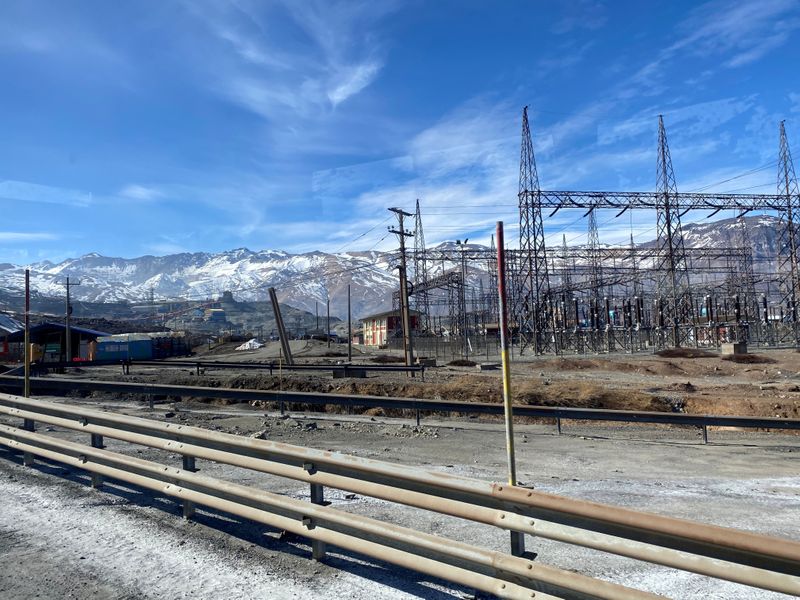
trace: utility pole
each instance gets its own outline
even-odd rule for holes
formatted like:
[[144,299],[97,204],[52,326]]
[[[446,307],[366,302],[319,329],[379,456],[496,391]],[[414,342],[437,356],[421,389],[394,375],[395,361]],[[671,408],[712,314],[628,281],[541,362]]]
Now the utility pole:
[[70,300],[70,287],[81,285],[81,281],[71,283],[68,275],[64,284],[66,288],[65,322],[65,336],[66,340],[65,355],[65,362],[71,363],[72,359],[72,346],[70,322],[71,320],[72,308]]
[[315,300],[315,307],[316,323],[315,328],[318,333],[319,330],[319,312],[318,301]]
[[331,345],[330,336],[330,300],[329,295],[326,290],[327,317],[326,320],[326,330],[327,346],[329,349]]
[[[411,366],[413,362],[412,336],[410,322],[406,260],[405,238],[414,235],[404,228],[404,217],[412,217],[413,215],[399,208],[394,207],[387,210],[395,213],[398,219],[398,229],[388,228],[389,232],[397,235],[400,243],[400,303],[403,333],[405,361],[406,366]],[[409,374],[413,377],[413,372]]]
[[348,321],[348,362],[352,362],[352,329],[351,306],[351,286],[349,283],[347,289],[348,307],[348,311],[347,315]]
[[24,383],[23,394],[25,398],[30,397],[30,364],[31,360],[30,343],[30,272],[27,268],[25,271],[25,303],[24,326]]

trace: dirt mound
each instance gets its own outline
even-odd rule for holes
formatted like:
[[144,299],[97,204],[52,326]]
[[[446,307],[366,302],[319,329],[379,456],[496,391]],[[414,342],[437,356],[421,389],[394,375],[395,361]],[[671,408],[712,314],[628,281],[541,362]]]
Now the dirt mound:
[[473,361],[465,359],[456,359],[448,363],[449,366],[464,367],[473,367],[477,365],[477,363]]
[[374,363],[380,364],[399,363],[404,363],[405,359],[403,357],[388,355],[377,355],[368,359]]
[[632,410],[664,410],[663,405],[657,401],[655,396],[646,392],[634,390],[615,389],[588,382],[560,382],[543,385],[532,382],[525,382],[514,391],[514,401],[524,404],[534,405],[605,409]]
[[773,364],[777,362],[776,360],[762,355],[754,354],[735,354],[722,357],[722,360],[743,364]]
[[669,348],[657,352],[656,355],[663,358],[687,358],[691,359],[700,358],[713,358],[719,356],[716,354],[705,350],[690,348]]
[[559,372],[566,371],[602,371],[631,374],[640,374],[669,375],[684,374],[686,370],[673,363],[668,363],[648,361],[643,361],[640,357],[627,359],[618,358],[614,359],[598,358],[594,359],[565,357],[531,365],[532,370],[541,369]]

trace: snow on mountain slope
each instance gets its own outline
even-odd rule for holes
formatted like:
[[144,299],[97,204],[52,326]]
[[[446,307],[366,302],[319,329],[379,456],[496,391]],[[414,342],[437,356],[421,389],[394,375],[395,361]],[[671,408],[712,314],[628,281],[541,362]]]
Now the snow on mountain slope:
[[[268,288],[275,286],[280,302],[313,312],[318,304],[320,314],[324,314],[326,299],[330,298],[332,316],[346,317],[348,283],[351,287],[353,317],[359,317],[391,307],[391,292],[398,288],[397,253],[363,252],[290,254],[279,250],[250,251],[244,247],[219,253],[185,253],[163,256],[144,256],[130,259],[105,257],[94,253],[55,264],[47,261],[30,265],[32,289],[45,296],[63,296],[65,276],[82,283],[72,289],[76,300],[99,302],[126,301],[136,304],[149,302],[151,291],[157,300],[176,299],[205,299],[219,296],[223,291],[230,290],[238,301],[268,300]],[[728,247],[741,245],[741,228],[733,218],[704,223],[688,224],[683,227],[686,247]],[[778,243],[778,220],[770,216],[746,217],[748,234],[756,259],[774,256]],[[0,289],[21,290],[24,285],[24,267],[3,263],[0,267]],[[428,269],[431,276],[439,274],[443,266],[435,264]],[[452,249],[454,242],[445,242],[440,247]],[[475,271],[485,270],[486,265],[475,265]],[[479,245],[469,244],[467,249],[476,249]],[[646,242],[643,246],[652,246],[655,242]],[[473,273],[470,280],[480,275]]]

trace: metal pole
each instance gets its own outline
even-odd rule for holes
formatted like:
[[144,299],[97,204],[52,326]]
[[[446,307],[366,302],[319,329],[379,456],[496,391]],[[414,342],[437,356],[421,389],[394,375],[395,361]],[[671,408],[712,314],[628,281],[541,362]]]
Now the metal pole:
[[349,283],[347,287],[348,309],[348,362],[352,361],[352,329],[351,306],[351,286]]
[[[506,439],[508,466],[508,484],[514,487],[517,482],[514,445],[510,372],[510,366],[508,354],[508,330],[505,279],[505,263],[503,221],[498,221],[496,227],[497,252],[499,313],[500,319],[501,354],[503,378],[503,392]],[[513,555],[520,556],[524,553],[524,535],[518,532],[511,532],[511,550]]]
[[326,301],[327,307],[326,334],[327,342],[327,346],[329,349],[331,344],[330,339],[330,301],[329,294]]
[[65,329],[66,343],[65,347],[66,353],[65,358],[67,363],[70,363],[72,359],[71,344],[71,338],[70,319],[71,315],[70,294],[70,281],[68,275],[66,278],[66,286]]
[[30,397],[30,344],[30,272],[27,268],[25,271],[25,302],[24,331],[24,397]]

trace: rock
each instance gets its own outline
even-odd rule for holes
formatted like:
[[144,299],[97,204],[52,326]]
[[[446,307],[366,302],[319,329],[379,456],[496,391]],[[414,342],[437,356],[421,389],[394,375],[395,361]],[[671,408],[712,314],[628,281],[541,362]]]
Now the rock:
[[168,412],[164,414],[165,418],[172,418],[176,416],[176,413],[174,412]]
[[258,431],[260,432],[255,432],[249,436],[252,438],[257,439],[266,439],[267,435],[267,431]]

